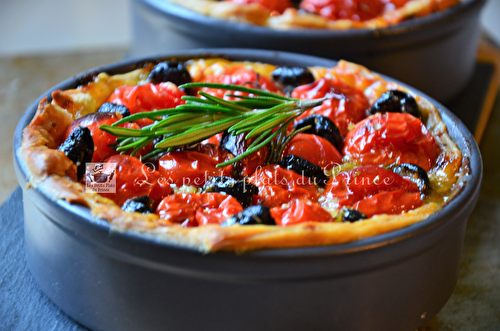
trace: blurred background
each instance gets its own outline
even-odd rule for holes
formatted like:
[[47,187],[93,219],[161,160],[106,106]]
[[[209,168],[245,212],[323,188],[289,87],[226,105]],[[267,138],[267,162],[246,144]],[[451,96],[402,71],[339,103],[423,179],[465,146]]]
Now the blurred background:
[[[55,84],[73,75],[94,67],[119,60],[126,56],[132,38],[130,0],[88,0],[84,1],[52,0],[0,0],[0,169],[0,204],[18,184],[12,166],[12,137],[18,120],[27,107],[40,95]],[[489,0],[483,11],[482,18],[484,29],[493,40],[500,45],[500,0]]]

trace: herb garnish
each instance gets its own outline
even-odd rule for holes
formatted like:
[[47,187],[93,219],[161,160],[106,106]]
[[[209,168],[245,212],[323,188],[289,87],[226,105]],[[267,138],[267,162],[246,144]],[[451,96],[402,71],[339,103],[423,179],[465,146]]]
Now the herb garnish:
[[[320,99],[308,100],[302,100],[288,97],[262,90],[236,85],[208,83],[187,83],[178,88],[213,88],[248,93],[253,96],[228,95],[240,100],[228,101],[201,91],[197,93],[205,99],[192,96],[182,96],[185,103],[174,108],[138,113],[123,118],[111,125],[100,125],[100,129],[118,137],[116,150],[123,152],[129,151],[132,156],[159,137],[163,137],[144,158],[152,156],[175,147],[192,145],[219,133],[226,131],[233,134],[239,134],[246,133],[245,139],[255,138],[245,152],[225,162],[218,164],[217,167],[223,167],[242,159],[268,144],[270,149],[268,164],[279,158],[283,149],[293,136],[307,128],[297,131],[287,132],[288,126],[305,111],[322,104],[330,95]],[[132,129],[117,126],[127,122],[132,122],[141,119],[152,119],[154,123],[139,129]]]

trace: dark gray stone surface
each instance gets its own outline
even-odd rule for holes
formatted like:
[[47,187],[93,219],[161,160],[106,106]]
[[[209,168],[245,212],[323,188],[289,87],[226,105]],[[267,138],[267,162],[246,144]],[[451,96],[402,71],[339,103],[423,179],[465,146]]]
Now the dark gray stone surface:
[[74,331],[86,329],[68,317],[58,308],[49,299],[37,286],[26,265],[26,257],[24,251],[23,211],[22,200],[22,190],[18,186],[0,208],[0,268],[1,272],[0,285],[0,330],[18,331],[33,330]]

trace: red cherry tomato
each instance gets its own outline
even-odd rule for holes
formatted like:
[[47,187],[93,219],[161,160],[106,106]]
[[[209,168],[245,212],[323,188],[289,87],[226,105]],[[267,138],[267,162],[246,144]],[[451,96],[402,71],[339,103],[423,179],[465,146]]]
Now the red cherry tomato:
[[160,221],[160,224],[168,224],[168,222],[180,223],[187,227],[211,224],[219,224],[231,216],[244,210],[239,202],[231,196],[218,193],[204,193],[198,194],[185,193],[181,194],[176,194],[165,197],[157,207],[157,214],[167,222]]
[[362,164],[377,164],[410,163],[418,165],[427,171],[431,168],[438,154],[438,147],[433,136],[429,132],[422,122],[413,116],[405,113],[387,113],[383,114],[376,114],[360,122],[350,131],[345,140],[344,145],[344,154],[350,156],[353,160]]
[[140,196],[148,196],[153,200],[155,204],[159,203],[161,199],[171,193],[171,187],[162,178],[159,172],[149,168],[138,159],[127,155],[115,155],[103,161],[107,163],[116,163],[116,193],[102,193],[100,194],[114,201],[120,206],[128,199]]
[[[420,196],[417,185],[411,181],[385,168],[373,165],[366,165],[350,170],[341,172],[327,182],[323,196],[330,206],[338,209],[344,206],[352,206],[357,202],[375,195],[381,192],[387,192],[401,190],[404,192],[414,192]],[[374,213],[378,213],[377,211],[374,206]],[[387,207],[380,205],[381,209]]]
[[[114,113],[92,113],[74,120],[68,127],[64,135],[64,140],[69,136],[74,129],[80,126],[82,127],[86,127],[90,130],[94,145],[94,151],[92,159],[92,162],[100,162],[109,157],[118,153],[112,146],[116,143],[117,137],[110,134],[99,129],[100,125],[106,124],[110,125],[119,120],[121,117]],[[135,129],[141,129],[136,123],[125,123],[119,127],[123,127]]]
[[372,19],[383,14],[386,8],[399,8],[410,0],[301,0],[300,8],[304,10],[324,17],[332,20],[347,19],[354,21],[364,21]]
[[284,155],[297,155],[319,166],[324,169],[329,169],[342,163],[342,156],[330,142],[319,136],[312,134],[297,134],[286,147],[284,151]]
[[294,89],[291,95],[292,97],[302,99],[316,99],[324,97],[328,93],[333,93],[334,97],[326,101],[321,105],[303,113],[296,121],[306,117],[312,114],[318,114],[330,118],[338,127],[342,135],[345,136],[349,130],[349,126],[358,122],[365,118],[366,109],[370,106],[368,101],[361,90],[350,86],[339,80],[321,78],[310,84],[300,86]]
[[205,184],[209,177],[218,176],[230,176],[232,167],[216,168],[216,166],[219,162],[213,157],[196,151],[182,151],[178,152],[170,152],[161,157],[159,161],[159,171],[166,179],[170,184],[174,184],[178,186],[187,185],[191,185],[201,187]]
[[[248,69],[243,66],[233,66],[226,69],[223,74],[219,75],[206,76],[202,81],[203,82],[240,85],[252,88],[256,88],[269,91],[275,93],[279,92],[278,88],[273,81],[273,80],[265,76],[257,74],[255,71]],[[218,89],[203,88],[200,90],[215,96],[229,100],[234,100],[235,98],[226,96],[226,94],[241,95],[248,95],[248,93]]]
[[[124,85],[117,88],[108,99],[107,102],[123,105],[129,109],[131,114],[169,108],[173,108],[186,102],[180,98],[185,95],[175,84],[168,82],[163,83],[155,84],[150,83],[141,85]],[[138,121],[139,125],[144,126],[152,123],[151,120],[146,119]]]
[[293,225],[309,221],[320,222],[331,222],[333,218],[330,213],[317,204],[306,200],[295,199],[291,201],[290,205],[284,208],[280,207],[271,208],[271,215],[274,219],[277,225],[282,226],[286,226]]
[[363,213],[368,217],[371,217],[377,214],[387,214],[391,215],[398,214],[412,210],[421,206],[422,202],[420,197],[420,193],[408,193],[403,190],[395,190],[397,191],[381,192],[370,197],[364,199],[354,204],[353,208]]
[[285,9],[292,7],[293,7],[292,3],[288,0],[227,0],[225,1],[230,1],[235,3],[244,4],[259,4],[263,6],[269,10],[269,11],[274,12],[283,13]]
[[269,165],[259,169],[249,178],[249,182],[259,187],[259,193],[255,203],[262,203],[269,207],[274,207],[288,202],[295,198],[300,199],[307,199],[313,201],[317,201],[317,187],[307,178],[291,170],[284,169],[277,165]]
[[219,133],[201,142],[201,144],[212,144],[218,146],[219,146],[220,141],[222,136],[222,133]]

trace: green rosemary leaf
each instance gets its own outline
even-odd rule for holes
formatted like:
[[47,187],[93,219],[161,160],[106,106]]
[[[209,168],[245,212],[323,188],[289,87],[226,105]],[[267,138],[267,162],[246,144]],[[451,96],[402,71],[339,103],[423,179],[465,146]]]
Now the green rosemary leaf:
[[186,101],[186,103],[192,103],[190,102],[201,104],[210,104],[212,105],[217,103],[207,99],[203,99],[195,96],[182,96],[181,99]]
[[246,140],[250,139],[259,134],[266,131],[266,130],[274,128],[281,123],[287,118],[288,118],[293,115],[287,114],[282,114],[284,115],[279,115],[274,118],[273,120],[269,121],[266,123],[256,127],[249,132],[245,137]]
[[264,132],[251,143],[247,148],[250,149],[257,145],[259,143],[265,138],[272,132],[272,129],[269,129]]
[[197,142],[210,137],[217,133],[227,130],[231,126],[241,120],[240,116],[236,117],[224,119],[208,125],[196,127],[188,130],[175,136],[169,137],[156,144],[154,148],[160,148],[173,147],[187,145]]
[[154,132],[149,131],[149,130],[125,128],[112,126],[105,124],[100,126],[99,127],[100,130],[104,131],[116,136],[129,137],[139,137],[150,136],[154,135]]
[[221,105],[224,106],[228,107],[230,109],[238,110],[242,112],[248,112],[253,110],[251,109],[246,107],[240,106],[231,102],[215,96],[213,96],[207,93],[200,91],[197,93],[201,95],[204,97],[209,100],[216,102]]
[[281,104],[268,109],[264,111],[254,111],[251,116],[235,125],[228,130],[230,132],[240,129],[243,127],[251,125],[262,121],[270,118],[276,113],[292,109],[294,107],[298,107],[293,103],[284,103],[286,104]]
[[298,99],[289,98],[284,96],[279,95],[271,92],[260,90],[261,89],[250,88],[238,85],[227,84],[209,83],[200,82],[196,83],[189,83],[179,86],[179,88],[201,88],[205,87],[208,88],[228,90],[235,91],[243,92],[260,96],[267,96],[279,99],[290,101],[297,101]]

